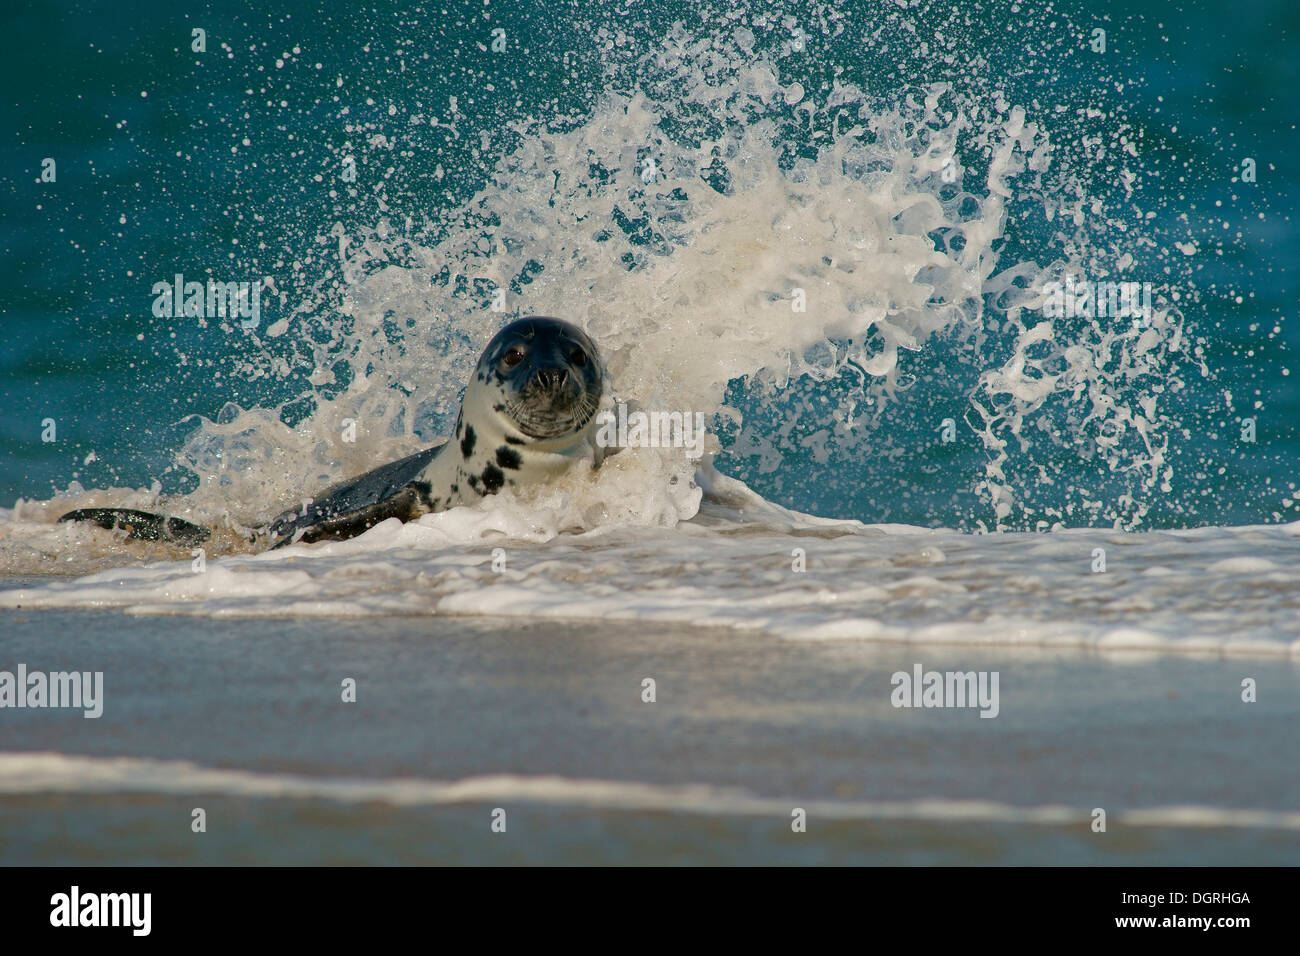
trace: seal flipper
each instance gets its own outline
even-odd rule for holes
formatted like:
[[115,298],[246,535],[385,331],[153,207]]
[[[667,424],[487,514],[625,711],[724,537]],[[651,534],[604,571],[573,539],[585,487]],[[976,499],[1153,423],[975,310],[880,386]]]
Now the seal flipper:
[[210,538],[211,532],[207,529],[182,519],[129,509],[78,509],[62,515],[58,521],[87,521],[109,530],[126,530],[128,538],[150,541],[160,541],[192,547]]
[[372,505],[340,514],[334,517],[313,516],[309,509],[308,516],[316,519],[304,528],[284,537],[272,546],[271,551],[291,544],[315,542],[321,540],[343,540],[357,536],[386,519],[395,517],[404,522],[429,512],[422,486],[413,484],[405,487],[400,492]]
[[431,510],[427,487],[417,481],[421,473],[447,445],[440,445],[383,466],[330,488],[322,499],[311,503],[301,511],[286,512],[272,523],[268,532],[278,539],[272,549],[295,543],[308,543],[325,539],[341,540],[359,535],[381,521],[394,516],[406,522]]

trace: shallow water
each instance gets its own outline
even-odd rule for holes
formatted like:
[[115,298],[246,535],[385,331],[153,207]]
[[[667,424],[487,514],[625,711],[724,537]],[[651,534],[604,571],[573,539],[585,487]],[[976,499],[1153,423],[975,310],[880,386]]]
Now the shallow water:
[[[872,645],[849,641],[792,642],[756,633],[673,625],[412,617],[353,620],[222,620],[25,609],[1,612],[9,650],[32,667],[103,670],[104,710],[97,720],[57,710],[8,710],[0,743],[0,861],[35,863],[984,863],[1294,864],[1300,857],[1300,769],[1295,738],[1300,670],[1291,662],[1055,649]],[[1001,707],[995,720],[968,710],[893,707],[891,675],[917,665],[999,672]],[[1242,703],[1239,683],[1248,675],[1259,680],[1258,702]],[[340,683],[356,680],[356,703],[341,702]],[[207,832],[191,832],[195,807],[207,812]],[[807,832],[790,829],[795,807],[807,812]],[[495,808],[506,811],[506,833],[489,829]],[[1090,827],[1097,807],[1108,812],[1104,834]],[[655,702],[642,701],[647,677],[656,680]]]
[[[545,507],[495,501],[402,523],[391,519],[356,539],[202,561],[185,559],[0,590],[0,608],[121,608],[129,614],[208,617],[371,618],[384,615],[575,620],[722,627],[798,640],[836,639],[856,642],[1123,649],[1162,653],[1300,657],[1300,524],[1135,533],[1085,530],[974,535],[904,526],[877,526],[813,519],[765,503],[737,483],[727,482],[694,519],[669,528],[607,528],[555,537],[528,524],[545,522]],[[123,544],[121,535],[95,529],[57,532],[118,542],[117,548],[147,553],[147,544]]]

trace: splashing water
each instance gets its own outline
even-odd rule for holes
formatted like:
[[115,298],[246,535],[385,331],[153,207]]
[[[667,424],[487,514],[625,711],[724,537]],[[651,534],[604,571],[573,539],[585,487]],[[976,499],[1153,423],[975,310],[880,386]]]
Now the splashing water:
[[[1092,143],[1087,114],[1065,124],[1048,105],[1012,102],[972,59],[957,79],[899,85],[882,94],[845,77],[816,81],[799,58],[808,37],[799,21],[730,11],[721,27],[671,25],[651,44],[615,26],[591,25],[602,79],[589,107],[503,122],[476,135],[453,97],[444,117],[347,118],[349,139],[339,152],[391,163],[428,128],[451,132],[487,169],[474,195],[419,222],[379,198],[379,221],[356,230],[337,221],[312,243],[330,256],[293,256],[293,279],[276,290],[287,311],[229,364],[246,379],[304,380],[296,399],[193,419],[174,466],[195,484],[182,496],[120,489],[72,493],[48,503],[19,502],[18,518],[41,524],[70,507],[107,504],[156,508],[221,527],[220,548],[240,551],[243,533],[332,481],[426,446],[450,430],[469,368],[494,330],[519,314],[554,314],[583,326],[601,346],[618,396],[655,409],[705,412],[718,465],[750,478],[831,459],[847,465],[826,472],[814,509],[871,522],[884,519],[871,495],[892,496],[874,462],[943,453],[934,432],[944,418],[974,436],[973,453],[948,479],[970,494],[933,522],[975,528],[1032,528],[1097,523],[1136,528],[1171,484],[1169,396],[1185,389],[1187,368],[1209,373],[1189,352],[1182,310],[1165,294],[1144,325],[1112,319],[1048,320],[1042,314],[1044,284],[1076,275],[1097,279],[1138,274],[1158,243],[1131,210],[1137,137],[1120,114],[1106,115],[1106,144]],[[541,536],[620,523],[671,527],[696,515],[702,496],[693,463],[675,450],[640,449],[523,498],[527,522]],[[806,28],[833,40],[853,25],[843,15],[818,5]],[[0,541],[8,571],[31,567],[31,541],[15,552],[13,531]],[[879,27],[906,33],[907,15],[890,10]],[[939,62],[962,63],[962,38],[954,35]],[[520,528],[515,512],[493,528]],[[480,507],[514,509],[509,498]]]

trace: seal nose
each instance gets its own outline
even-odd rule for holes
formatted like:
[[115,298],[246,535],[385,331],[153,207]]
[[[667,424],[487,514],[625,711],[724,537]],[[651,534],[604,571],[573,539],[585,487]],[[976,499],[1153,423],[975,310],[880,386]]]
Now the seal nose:
[[535,374],[534,380],[539,387],[551,393],[556,393],[567,385],[569,376],[567,370],[560,368],[547,368],[538,370]]

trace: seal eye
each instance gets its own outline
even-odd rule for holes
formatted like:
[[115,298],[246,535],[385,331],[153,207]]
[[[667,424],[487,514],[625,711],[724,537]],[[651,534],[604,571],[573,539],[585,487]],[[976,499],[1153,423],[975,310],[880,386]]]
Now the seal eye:
[[570,356],[570,361],[574,366],[579,367],[585,366],[587,359],[585,352],[580,348],[574,350]]
[[524,354],[519,348],[512,348],[507,351],[503,357],[503,362],[509,367],[515,367],[523,360]]

